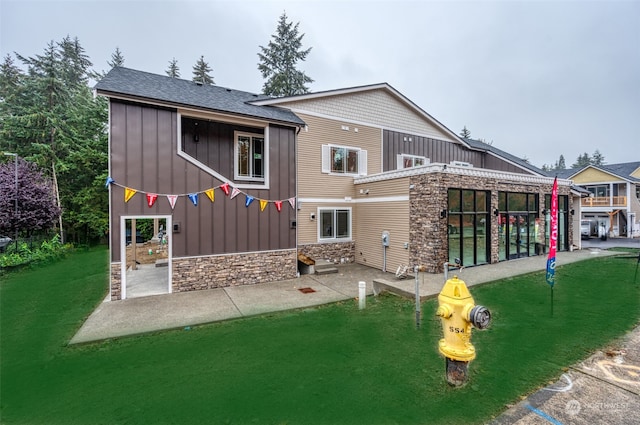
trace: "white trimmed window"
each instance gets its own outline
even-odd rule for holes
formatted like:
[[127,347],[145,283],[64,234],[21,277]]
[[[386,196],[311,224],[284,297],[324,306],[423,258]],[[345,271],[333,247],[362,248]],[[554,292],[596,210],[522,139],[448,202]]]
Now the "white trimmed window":
[[235,160],[234,174],[236,180],[241,180],[264,181],[266,168],[265,153],[265,138],[261,135],[246,133],[235,132],[234,160]]
[[322,173],[353,175],[367,175],[367,151],[358,148],[334,145],[322,145]]
[[419,156],[406,154],[397,154],[397,169],[411,168],[429,164],[430,162],[429,158],[423,156]]
[[318,233],[320,240],[351,240],[351,208],[318,208],[318,215],[319,218],[318,223],[319,228]]

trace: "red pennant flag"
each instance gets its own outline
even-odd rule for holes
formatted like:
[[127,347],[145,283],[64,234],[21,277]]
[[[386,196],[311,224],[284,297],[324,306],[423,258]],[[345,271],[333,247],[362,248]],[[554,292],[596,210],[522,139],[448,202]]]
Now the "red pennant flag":
[[224,191],[224,192],[227,197],[229,194],[229,183],[224,183],[224,184],[219,187]]
[[282,201],[274,201],[274,203],[278,212],[280,212],[282,208]]
[[156,201],[158,196],[157,194],[149,193],[146,194],[147,202],[149,207],[152,207]]

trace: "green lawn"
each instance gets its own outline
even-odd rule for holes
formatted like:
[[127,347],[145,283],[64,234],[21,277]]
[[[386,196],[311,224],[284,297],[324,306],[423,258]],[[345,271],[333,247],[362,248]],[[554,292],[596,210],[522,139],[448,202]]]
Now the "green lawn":
[[108,265],[106,249],[76,253],[54,265],[3,276],[0,288],[1,352],[0,384],[1,424],[407,424],[430,423],[454,424],[483,423],[504,410],[506,405],[559,377],[564,368],[630,330],[640,319],[640,285],[631,282],[636,266],[636,259],[596,258],[557,269],[554,317],[550,317],[549,288],[540,272],[471,289],[477,303],[490,307],[494,320],[490,329],[472,334],[479,357],[470,364],[470,383],[462,389],[449,388],[444,378],[444,361],[436,351],[442,328],[435,318],[436,301],[423,304],[424,323],[420,330],[415,330],[413,302],[390,296],[369,299],[366,310],[358,310],[357,302],[350,301],[317,308],[286,312],[80,346],[66,345],[82,322],[106,294]]

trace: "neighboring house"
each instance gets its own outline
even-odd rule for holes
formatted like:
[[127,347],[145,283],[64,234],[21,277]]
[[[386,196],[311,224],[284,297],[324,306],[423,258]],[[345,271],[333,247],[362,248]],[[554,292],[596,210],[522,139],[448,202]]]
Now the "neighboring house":
[[571,169],[559,171],[561,175],[574,181],[588,192],[588,196],[583,198],[581,202],[581,220],[589,221],[591,236],[597,236],[602,226],[609,236],[640,237],[640,161],[632,162],[597,166],[591,165],[578,169]]
[[109,167],[111,299],[126,298],[127,253],[125,231],[130,220],[150,218],[162,220],[168,230],[167,292],[177,292],[233,285],[251,284],[297,277],[296,218],[296,133],[306,124],[289,110],[271,106],[259,106],[248,103],[262,97],[254,94],[117,67],[111,70],[95,87],[97,93],[109,98]]
[[[307,123],[298,136],[298,223],[298,250],[315,259],[336,262],[355,262],[392,272],[407,266],[422,265],[431,273],[441,272],[445,262],[453,263],[458,257],[466,267],[545,253],[548,245],[549,202],[553,179],[524,161],[482,142],[462,139],[387,83],[273,99],[259,99],[252,104],[288,108]],[[579,229],[570,218],[580,194],[571,190],[571,181],[559,179],[559,250],[569,250]]]

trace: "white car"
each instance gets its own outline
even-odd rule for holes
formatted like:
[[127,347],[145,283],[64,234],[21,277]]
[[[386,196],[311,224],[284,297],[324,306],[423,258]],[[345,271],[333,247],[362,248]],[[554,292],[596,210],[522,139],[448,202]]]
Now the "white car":
[[581,238],[584,239],[589,239],[591,235],[591,221],[589,220],[581,220]]

